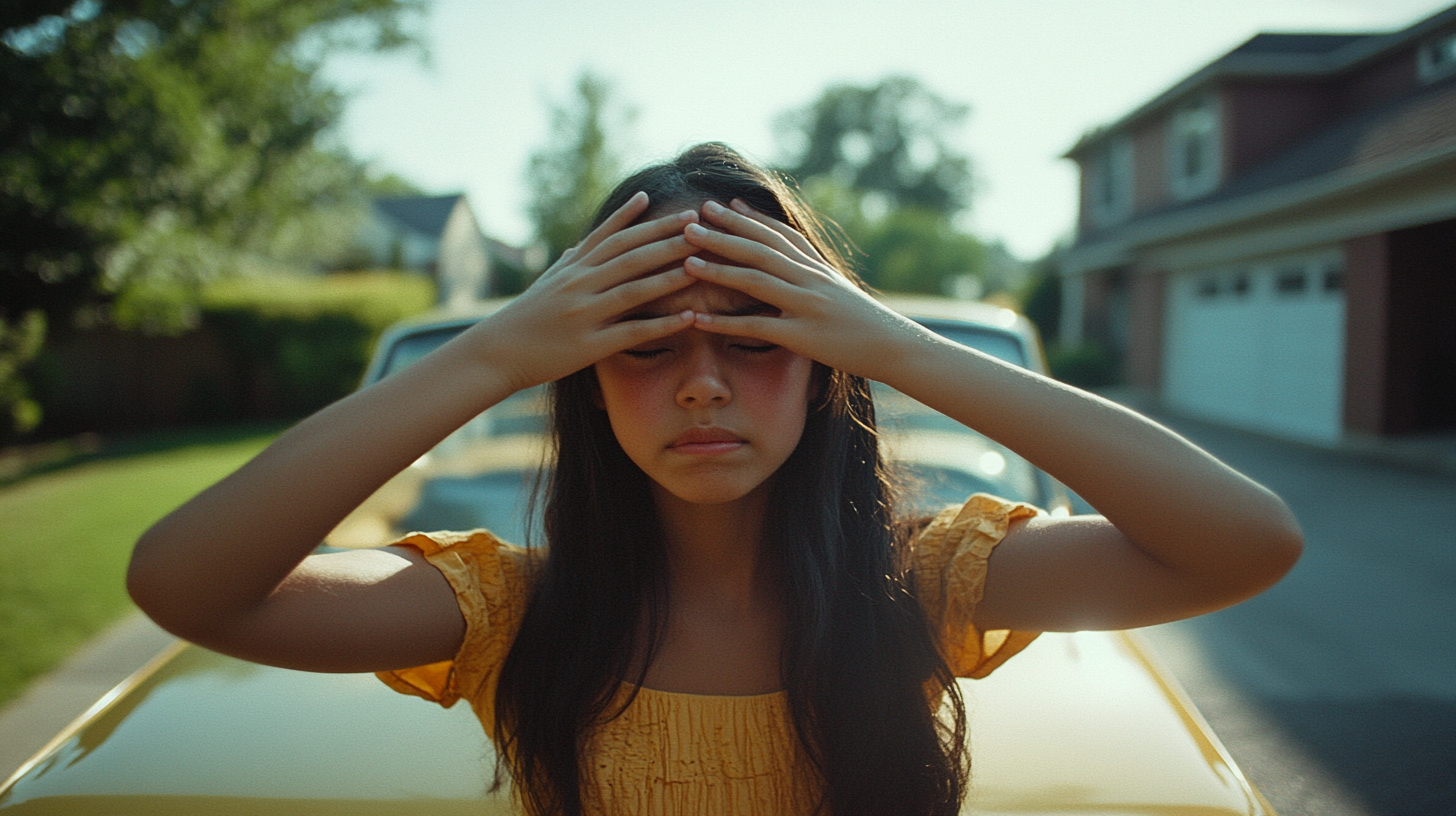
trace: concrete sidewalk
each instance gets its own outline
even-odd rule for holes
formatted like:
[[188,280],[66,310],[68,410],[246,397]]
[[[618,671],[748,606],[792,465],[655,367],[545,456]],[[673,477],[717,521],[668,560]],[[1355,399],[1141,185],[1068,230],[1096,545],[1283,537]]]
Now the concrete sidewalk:
[[175,639],[134,609],[127,617],[105,630],[53,671],[32,682],[23,694],[0,710],[0,781],[5,780],[71,722],[85,712],[108,691],[144,665]]

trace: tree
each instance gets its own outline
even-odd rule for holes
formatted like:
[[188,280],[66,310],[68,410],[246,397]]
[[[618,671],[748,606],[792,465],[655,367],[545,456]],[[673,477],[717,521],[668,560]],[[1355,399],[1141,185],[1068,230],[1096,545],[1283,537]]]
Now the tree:
[[816,176],[830,176],[851,188],[883,199],[877,206],[922,208],[951,217],[970,205],[972,173],[969,159],[948,145],[948,133],[965,119],[970,107],[945,100],[912,77],[891,76],[869,87],[844,84],[830,86],[812,103],[779,116],[775,126],[789,153],[783,169],[802,182]]
[[391,49],[415,42],[402,25],[421,0],[26,0],[0,9],[0,82],[7,94],[0,121],[0,333],[42,312],[51,326],[101,322],[171,332],[190,324],[200,283],[216,276],[264,265],[307,264],[346,239],[361,211],[361,169],[341,151],[321,146],[320,138],[342,110],[343,97],[319,78],[323,58],[341,49]]
[[622,167],[618,142],[620,135],[636,116],[634,110],[613,100],[611,83],[590,70],[582,70],[576,81],[573,98],[563,104],[550,104],[551,130],[548,143],[530,155],[526,174],[531,194],[529,213],[534,224],[537,240],[545,245],[548,258],[554,259],[583,236],[595,211],[619,178]]
[[964,119],[969,107],[944,100],[913,77],[889,77],[872,86],[836,85],[827,88],[814,102],[780,116],[776,125],[787,156],[783,171],[798,180],[809,203],[839,225],[850,245],[847,254],[868,284],[886,290],[950,295],[962,291],[967,280],[983,278],[986,250],[979,240],[955,227],[953,218],[970,207],[972,163],[948,144],[949,131]]

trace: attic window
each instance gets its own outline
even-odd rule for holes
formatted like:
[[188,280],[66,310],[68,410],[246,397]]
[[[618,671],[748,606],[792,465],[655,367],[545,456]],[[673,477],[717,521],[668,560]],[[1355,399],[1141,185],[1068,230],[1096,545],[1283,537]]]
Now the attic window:
[[1176,198],[1187,199],[1207,193],[1216,187],[1220,176],[1219,113],[1216,101],[1211,94],[1204,94],[1184,103],[1174,110],[1169,120],[1167,148],[1171,191]]
[[1422,82],[1431,82],[1456,72],[1456,32],[1448,32],[1424,42],[1418,50],[1418,73]]

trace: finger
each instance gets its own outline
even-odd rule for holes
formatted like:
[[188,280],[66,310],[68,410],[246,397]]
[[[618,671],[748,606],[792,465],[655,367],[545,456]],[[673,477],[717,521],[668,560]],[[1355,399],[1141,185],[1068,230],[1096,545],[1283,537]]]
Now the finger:
[[699,220],[696,210],[684,210],[626,228],[605,238],[590,252],[583,252],[579,257],[589,264],[601,265],[630,250],[673,235],[681,233],[685,225]]
[[[800,260],[812,260],[815,256],[806,254],[783,233],[772,228],[767,222],[778,224],[774,219],[762,215],[762,222],[728,208],[715,201],[709,201],[704,204],[704,213],[710,222],[725,229],[732,234],[762,243],[793,259]],[[793,230],[785,225],[779,224],[783,229],[795,234]]]
[[627,227],[646,210],[650,202],[647,193],[639,191],[635,193],[606,219],[603,223],[589,233],[578,246],[577,257],[584,257],[608,238]]
[[685,272],[693,278],[710,282],[741,292],[763,302],[782,309],[793,304],[797,296],[802,295],[805,290],[757,268],[748,268],[715,263],[691,256],[684,261]]
[[743,200],[736,198],[730,201],[730,209],[742,215],[766,226],[782,235],[790,242],[807,256],[820,262],[827,263],[822,255],[812,243],[807,236],[790,226],[753,207]]
[[709,230],[700,225],[689,224],[683,236],[693,245],[749,267],[758,269],[794,283],[805,284],[811,280],[810,267],[792,260],[776,249],[751,238]]
[[679,234],[629,251],[604,263],[582,280],[596,292],[602,292],[620,284],[682,261],[700,250]]
[[637,345],[670,335],[693,325],[694,313],[690,309],[660,317],[621,321],[603,330],[602,334],[613,353]]
[[619,285],[605,293],[603,299],[604,307],[610,315],[618,315],[672,293],[693,283],[696,279],[680,267]]
[[740,316],[719,315],[694,311],[692,326],[705,332],[747,337],[790,347],[789,343],[784,341],[789,338],[787,321],[781,317],[754,315]]

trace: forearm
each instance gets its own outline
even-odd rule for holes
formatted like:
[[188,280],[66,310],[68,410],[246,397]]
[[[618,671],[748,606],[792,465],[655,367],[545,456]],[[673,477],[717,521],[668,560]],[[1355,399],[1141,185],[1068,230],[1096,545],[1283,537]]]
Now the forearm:
[[127,579],[136,602],[156,618],[185,620],[188,625],[207,626],[198,616],[225,618],[253,607],[266,598],[333,527],[373,491],[478,412],[509,395],[511,388],[497,370],[482,363],[479,345],[467,338],[451,343],[407,369],[326,408],[297,425],[241,469],[206,490],[158,522],[138,542]]
[[907,346],[887,383],[1009,447],[1083,496],[1136,546],[1170,569],[1210,582],[1243,581],[1251,571],[1283,573],[1298,550],[1300,535],[1292,515],[1277,496],[1161,425],[1110,401],[937,339],[919,337]]

